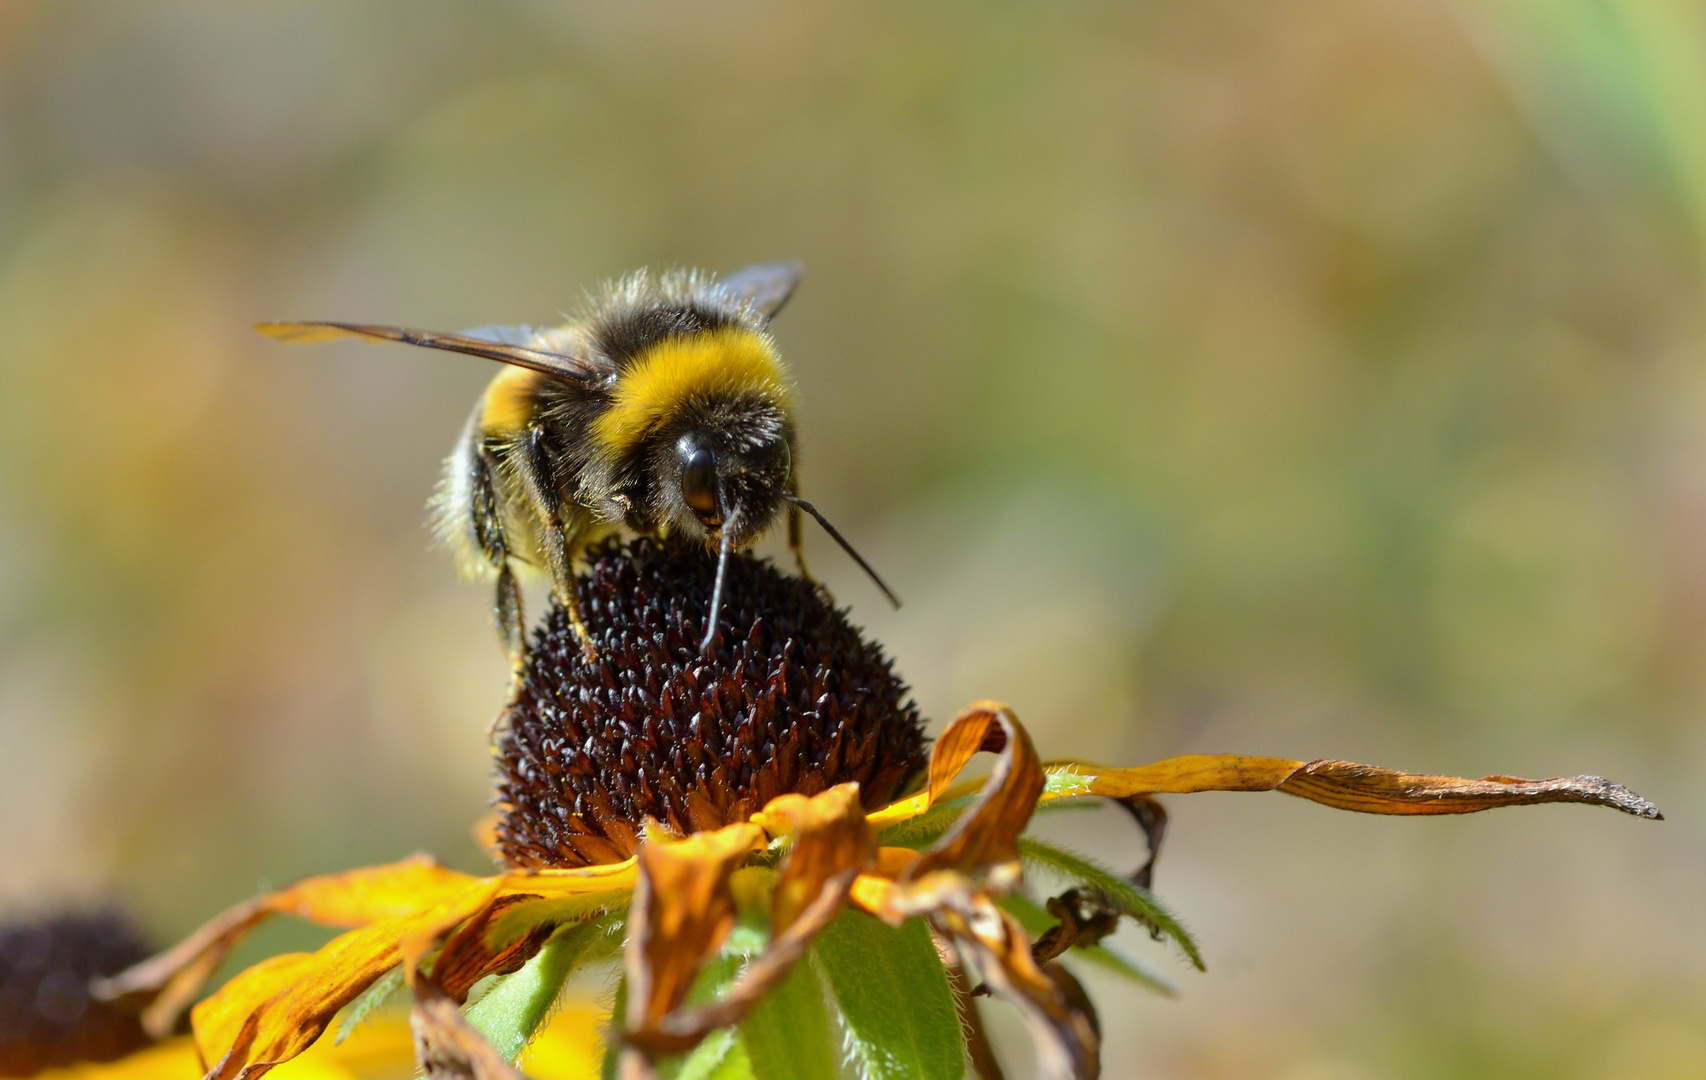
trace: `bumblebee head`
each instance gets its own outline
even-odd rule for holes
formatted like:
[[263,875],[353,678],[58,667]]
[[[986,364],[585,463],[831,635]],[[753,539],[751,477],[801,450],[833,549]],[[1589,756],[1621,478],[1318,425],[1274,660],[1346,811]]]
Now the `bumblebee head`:
[[[718,552],[718,567],[701,652],[710,650],[716,632],[724,579],[731,551],[743,547],[767,530],[785,502],[813,517],[864,571],[898,609],[900,601],[871,566],[814,506],[792,491],[790,442],[785,420],[778,425],[779,436],[742,441],[727,439],[728,432],[739,425],[690,428],[673,440],[675,481],[663,487],[675,500],[674,526],[690,535],[699,535]],[[668,460],[658,463],[667,470]]]
[[771,526],[786,496],[791,464],[786,421],[766,423],[765,409],[748,407],[735,415],[725,410],[716,422],[697,424],[682,431],[654,461],[654,471],[670,479],[655,488],[667,503],[672,532],[700,536],[718,552],[717,572],[701,652],[709,652],[715,637],[725,576],[731,551],[748,545]]
[[749,545],[772,526],[783,504],[791,470],[790,444],[783,424],[775,435],[742,438],[726,424],[717,427],[697,426],[679,433],[657,463],[655,475],[661,480],[656,489],[664,505],[660,517],[669,522],[671,532],[700,538],[712,546],[719,546],[726,537],[735,550]]

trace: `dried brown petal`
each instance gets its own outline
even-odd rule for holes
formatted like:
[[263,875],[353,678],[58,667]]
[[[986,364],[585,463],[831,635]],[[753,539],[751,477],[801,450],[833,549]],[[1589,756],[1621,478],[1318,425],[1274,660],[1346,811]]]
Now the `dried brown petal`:
[[1341,809],[1378,814],[1407,815],[1465,814],[1505,806],[1555,802],[1570,802],[1606,806],[1649,819],[1663,819],[1657,807],[1623,786],[1595,776],[1530,780],[1500,775],[1473,779],[1408,773],[1342,761],[1326,760],[1304,761],[1236,755],[1186,755],[1131,769],[1108,769],[1071,763],[1053,767],[1053,771],[1076,772],[1091,779],[1087,793],[1119,798],[1142,794],[1211,791],[1280,791]]
[[[873,860],[875,849],[854,784],[843,785],[809,799],[793,794],[769,803],[755,820],[775,835],[793,837],[793,845],[781,869],[772,898],[772,939],[763,952],[748,964],[715,1004],[655,1014],[649,1023],[636,1024],[631,1007],[625,1040],[649,1054],[678,1053],[691,1048],[715,1029],[737,1023],[766,994],[780,984],[805,955],[813,938],[842,911],[856,875]],[[629,958],[631,966],[637,953],[631,917]],[[624,1069],[644,1074],[642,1066],[629,1062]]]
[[426,1080],[524,1080],[523,1075],[501,1056],[482,1034],[467,1021],[455,999],[433,984],[427,983],[417,989],[417,1002],[411,1013],[411,1027],[415,1040],[417,1061]]
[[952,869],[979,879],[995,874],[1015,875],[1019,857],[1017,839],[1026,827],[1046,781],[1031,739],[1007,705],[988,701],[976,703],[961,713],[933,746],[930,767],[930,793],[933,800],[939,798],[978,750],[997,752],[997,762],[975,802],[906,875],[908,880],[917,880],[937,870]]
[[738,911],[729,880],[745,858],[764,843],[764,833],[754,824],[738,824],[676,842],[652,840],[642,845],[637,857],[640,873],[630,908],[626,954],[628,1000],[624,1024],[630,1040],[654,1030],[659,1020],[679,1007],[705,960],[717,951],[732,928]]
[[932,923],[953,941],[965,959],[977,969],[994,990],[1017,1007],[1030,1028],[1038,1050],[1039,1072],[1049,1080],[1095,1080],[1100,1074],[1100,1042],[1093,1017],[1035,962],[1022,928],[986,894],[969,890],[942,897],[942,906],[930,915]]
[[1160,802],[1146,795],[1139,794],[1113,800],[1131,816],[1144,834],[1148,853],[1146,860],[1131,876],[1133,883],[1146,890],[1152,888],[1154,870],[1165,835],[1168,819],[1165,809]]

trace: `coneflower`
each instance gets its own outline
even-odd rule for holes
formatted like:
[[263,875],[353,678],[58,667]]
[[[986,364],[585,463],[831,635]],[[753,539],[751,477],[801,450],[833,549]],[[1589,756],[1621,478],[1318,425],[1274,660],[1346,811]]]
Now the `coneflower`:
[[[631,1080],[674,1069],[728,1077],[833,1076],[850,1064],[868,1077],[958,1080],[968,1059],[985,1076],[997,1069],[976,1027],[975,994],[985,989],[1011,1000],[1033,1031],[1044,1076],[1085,1080],[1099,1075],[1099,1023],[1070,965],[1095,962],[1152,985],[1152,977],[1102,943],[1123,919],[1135,920],[1201,967],[1201,952],[1147,887],[1163,818],[1152,795],[1213,790],[1278,791],[1342,809],[1385,814],[1456,814],[1515,804],[1562,801],[1605,805],[1653,819],[1658,810],[1626,789],[1593,776],[1542,780],[1423,776],[1343,762],[1196,754],[1123,770],[1064,761],[1046,767],[1012,710],[996,702],[975,702],[941,732],[925,761],[918,717],[880,650],[856,632],[820,589],[743,555],[708,657],[699,648],[715,564],[701,552],[645,540],[596,548],[579,588],[600,659],[588,666],[559,613],[548,615],[497,732],[499,873],[482,879],[452,871],[425,857],[310,879],[233,908],[176,947],[98,985],[104,997],[147,1001],[146,1028],[168,1032],[234,946],[263,918],[284,913],[349,930],[315,953],[278,956],[243,971],[190,1012],[207,1080],[250,1080],[307,1049],[345,1009],[347,1027],[395,989],[412,991],[417,1055],[429,1074],[470,1080],[516,1080],[515,1063],[576,969],[621,958],[623,975],[608,1038],[611,1068]],[[1131,809],[1151,841],[1151,863],[1127,876],[1023,833],[1038,806],[1111,799]],[[1040,867],[1066,886],[1057,897],[1027,893],[1026,866]],[[979,752],[994,755],[986,780],[957,779]]]

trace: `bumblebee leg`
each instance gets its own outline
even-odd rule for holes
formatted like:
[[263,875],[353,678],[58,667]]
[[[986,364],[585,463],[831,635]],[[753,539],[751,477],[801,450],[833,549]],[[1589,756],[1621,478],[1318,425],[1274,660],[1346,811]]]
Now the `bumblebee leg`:
[[526,657],[526,625],[521,592],[510,564],[512,555],[505,532],[495,481],[496,462],[489,451],[480,443],[477,430],[470,428],[453,459],[453,467],[464,468],[468,495],[467,514],[474,541],[484,559],[497,575],[493,611],[494,623],[500,643],[512,664],[512,692],[517,685]]
[[816,583],[806,564],[803,547],[803,516],[799,507],[789,502],[788,509],[787,532],[787,542],[794,559],[799,575],[809,581]]
[[501,644],[511,661],[511,675],[505,708],[494,715],[488,726],[487,738],[491,740],[496,738],[500,728],[509,715],[510,709],[517,701],[523,686],[527,649],[525,633],[526,626],[521,589],[507,560],[498,572],[493,611],[494,621]]
[[834,599],[827,586],[813,576],[808,567],[804,556],[803,513],[800,507],[791,501],[788,505],[787,541],[800,577],[804,579],[833,603]]
[[559,489],[553,478],[549,457],[545,451],[543,431],[532,427],[517,445],[513,460],[539,522],[539,541],[552,581],[554,594],[563,607],[588,663],[597,659],[597,650],[582,614],[578,592],[572,571],[573,551],[567,529],[563,520],[564,508]]
[[514,574],[506,561],[497,578],[493,611],[494,621],[501,644],[512,660],[515,674],[519,677],[526,654],[525,621],[522,594]]

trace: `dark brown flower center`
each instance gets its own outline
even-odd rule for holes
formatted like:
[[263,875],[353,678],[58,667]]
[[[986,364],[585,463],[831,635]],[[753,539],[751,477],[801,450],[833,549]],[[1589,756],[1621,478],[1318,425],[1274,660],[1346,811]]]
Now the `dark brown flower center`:
[[814,585],[749,556],[731,557],[718,633],[711,656],[698,653],[716,565],[700,546],[640,540],[594,547],[579,585],[585,618],[599,649],[598,661],[587,665],[563,612],[554,605],[534,638],[519,695],[506,711],[497,749],[500,848],[513,866],[562,867],[621,860],[632,854],[647,816],[684,835],[741,820],[784,792],[814,794],[838,783],[858,781],[868,810],[891,800],[924,768],[926,745],[916,708],[878,646],[867,641]]
[[0,925],[0,1077],[24,1077],[48,1068],[114,1060],[150,1042],[135,1015],[89,997],[88,982],[94,976],[112,975],[147,956],[149,952],[133,925],[115,913],[57,915]]

